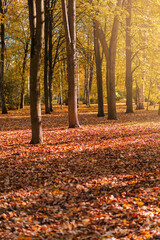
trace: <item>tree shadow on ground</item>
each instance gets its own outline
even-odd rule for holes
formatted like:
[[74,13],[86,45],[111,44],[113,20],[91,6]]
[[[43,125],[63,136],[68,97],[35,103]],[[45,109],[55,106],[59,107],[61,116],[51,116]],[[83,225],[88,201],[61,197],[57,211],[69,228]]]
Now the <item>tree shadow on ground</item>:
[[[62,153],[58,156],[51,154],[47,157],[48,153],[45,154],[40,151],[32,151],[28,156],[28,160],[19,155],[13,156],[12,160],[8,158],[1,159],[0,181],[1,200],[5,201],[6,205],[0,208],[0,216],[2,225],[5,220],[2,216],[10,216],[14,212],[19,216],[14,219],[24,219],[25,229],[31,228],[26,224],[38,225],[44,228],[52,226],[54,234],[54,239],[84,239],[84,235],[91,239],[98,240],[109,231],[117,239],[125,239],[125,237],[133,233],[140,234],[143,224],[148,223],[148,218],[142,217],[140,213],[136,214],[136,210],[140,211],[137,203],[132,203],[131,200],[140,199],[146,208],[150,206],[158,207],[158,200],[154,198],[156,189],[158,189],[160,184],[160,176],[158,171],[160,168],[160,162],[156,159],[160,153],[158,149],[156,153],[154,148],[153,150],[154,156],[148,161],[144,155],[128,159],[129,155],[127,154],[121,158],[119,150],[113,153],[109,147],[102,150],[98,150],[94,151],[86,150],[76,154],[69,150],[67,156]],[[42,239],[51,239],[47,234],[46,230],[39,230]],[[12,232],[16,229],[16,220],[11,218]],[[139,148],[140,153],[149,147],[142,144]],[[73,223],[78,223],[72,226],[73,232],[65,225]],[[64,227],[65,232],[58,231]],[[150,239],[160,239],[155,236]],[[124,226],[127,221],[127,228]],[[151,194],[148,199],[148,193]],[[36,237],[31,238],[36,240]],[[153,191],[152,195],[150,189]]]
[[[124,239],[127,235],[132,233],[139,234],[145,223],[152,229],[153,224],[149,222],[147,215],[142,217],[144,213],[153,214],[159,206],[160,164],[159,158],[160,154],[159,127],[158,123],[159,117],[154,113],[143,113],[137,112],[132,118],[124,113],[119,113],[119,121],[108,121],[107,117],[98,119],[96,123],[94,114],[84,114],[80,116],[84,128],[78,129],[68,129],[67,124],[67,113],[62,116],[52,115],[43,117],[44,125],[44,132],[45,144],[34,146],[28,144],[30,131],[26,130],[29,126],[29,118],[23,116],[19,119],[12,118],[8,118],[7,123],[3,118],[3,131],[0,137],[1,141],[0,152],[1,156],[0,163],[0,187],[1,195],[0,220],[2,227],[7,234],[16,232],[17,223],[20,227],[24,221],[23,229],[31,229],[31,223],[35,229],[37,225],[44,227],[39,231],[42,239],[52,239],[47,234],[50,225],[54,234],[54,239],[93,239],[99,240],[107,231],[114,232],[113,235],[117,239]],[[9,233],[7,228],[9,221],[12,228]],[[138,125],[146,121],[145,127]],[[16,131],[17,127],[25,130],[23,131]],[[23,118],[27,119],[23,126]],[[16,213],[16,217],[8,217]],[[106,128],[100,126],[106,124]],[[144,208],[140,205],[144,203]],[[66,230],[62,233],[63,228]]]
[[[157,110],[149,110],[151,111],[140,110],[136,111],[132,114],[127,114],[124,112],[119,112],[117,113],[118,117],[118,120],[108,120],[107,117],[107,112],[105,116],[106,117],[97,117],[97,113],[95,112],[93,108],[89,109],[88,108],[86,109],[81,109],[79,115],[79,121],[82,126],[89,126],[93,125],[93,126],[97,125],[106,124],[106,126],[109,126],[113,124],[119,124],[123,123],[127,124],[136,123],[145,123],[143,122],[150,123],[148,122],[153,123],[159,122],[160,118],[160,117],[157,112]],[[14,114],[14,112],[5,116],[0,117],[0,131],[19,130],[26,130],[31,129],[31,126],[29,112],[28,110],[24,112],[23,113],[23,109],[21,112],[16,111]],[[42,121],[43,129],[51,129],[59,127],[68,127],[68,115],[66,109],[65,111],[56,109],[56,112],[52,112],[52,113],[48,115],[44,114],[43,110]]]
[[[90,181],[94,179],[106,177],[111,175],[116,177],[129,174],[135,176],[137,175],[145,177],[147,173],[146,178],[150,175],[156,176],[158,169],[160,169],[160,163],[159,159],[160,153],[160,148],[156,146],[153,141],[152,146],[144,143],[140,144],[125,144],[123,147],[123,152],[121,148],[113,149],[110,147],[105,147],[98,149],[86,149],[79,152],[76,152],[69,149],[67,150],[62,147],[62,151],[56,153],[54,147],[57,147],[57,142],[48,148],[49,145],[34,148],[28,144],[21,146],[19,151],[19,145],[11,146],[6,148],[6,157],[4,156],[1,160],[0,173],[0,188],[1,192],[22,188],[33,187],[37,187],[48,183],[49,184],[55,181],[58,176],[65,178],[69,177],[74,178],[78,178],[79,183],[82,183],[86,181]],[[13,150],[12,154],[9,155],[8,151]],[[157,183],[153,181],[153,185],[157,186]],[[81,146],[81,141],[77,143]]]

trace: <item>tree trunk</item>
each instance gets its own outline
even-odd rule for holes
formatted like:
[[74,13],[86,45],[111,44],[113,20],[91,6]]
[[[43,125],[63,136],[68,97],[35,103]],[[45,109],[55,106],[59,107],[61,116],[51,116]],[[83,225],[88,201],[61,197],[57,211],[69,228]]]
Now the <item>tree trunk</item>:
[[93,60],[91,55],[90,60],[90,72],[89,85],[89,93],[91,93],[91,90],[93,78],[94,71],[93,73],[94,65],[94,54],[93,56]]
[[50,113],[49,104],[49,1],[47,0],[43,1],[45,2],[45,38],[44,36],[45,40],[45,46],[44,63],[44,91],[45,107],[45,114],[49,114]]
[[[108,111],[108,119],[111,120],[117,120],[116,105],[115,83],[115,67],[116,53],[117,43],[119,24],[119,17],[117,13],[116,12],[114,19],[111,35],[109,47],[108,46],[105,36],[105,35],[100,25],[100,24],[96,19],[95,21],[95,25],[99,40],[100,40],[106,59],[107,65],[107,87]],[[117,5],[118,7],[122,7],[123,0],[117,0]]]
[[143,84],[141,84],[140,88],[137,83],[136,85],[136,101],[137,103],[136,110],[139,110],[144,109],[144,99],[143,88]]
[[159,101],[159,106],[158,115],[160,115],[160,103]]
[[40,91],[40,73],[41,55],[43,38],[44,12],[44,4],[43,0],[28,0],[29,8],[30,32],[31,30],[31,49],[30,70],[30,103],[31,119],[32,135],[31,144],[36,144],[40,143],[41,144],[43,143],[42,128],[41,112]]
[[51,113],[53,111],[52,102],[52,81],[53,75],[52,60],[53,60],[52,53],[53,49],[52,36],[52,32],[53,28],[52,30],[53,26],[52,28],[53,18],[53,10],[51,7],[50,11],[49,24],[49,109]]
[[88,83],[87,74],[87,68],[86,70],[87,67],[85,62],[84,69],[84,85],[83,98],[83,104],[87,104],[87,81]]
[[84,92],[84,96],[85,100],[84,98],[84,102],[89,108],[90,106],[90,99],[89,84],[89,74],[88,63],[87,65],[88,61],[88,57],[85,65],[85,81]]
[[[52,102],[53,96],[53,92],[52,94],[53,89],[53,85],[52,81],[53,79],[53,75],[54,69],[58,55],[59,46],[61,37],[58,38],[58,39],[54,61],[53,60],[53,12],[55,8],[57,1],[58,0],[53,0],[49,1],[49,33],[49,109],[51,113],[53,110]],[[53,61],[53,66],[52,64]]]
[[112,54],[112,51],[110,51],[110,56],[107,63],[107,84],[108,93],[107,91],[108,107],[108,119],[111,120],[117,120],[116,106],[116,102],[115,87],[115,60]]
[[[90,106],[90,96],[92,83],[93,77],[93,63],[94,59],[92,62],[92,56],[90,56],[87,54],[84,68],[85,68],[84,84],[83,102],[83,104],[86,104],[89,108]],[[90,66],[88,66],[88,63],[90,63]]]
[[62,81],[62,63],[59,57],[59,103],[61,106],[61,110],[63,107],[63,91],[62,84],[63,86]]
[[104,117],[105,116],[104,112],[103,95],[103,91],[102,74],[102,60],[100,56],[100,50],[98,38],[95,27],[94,30],[94,45],[95,57],[96,67],[97,83],[98,100],[98,115],[96,116],[100,117]]
[[126,9],[128,13],[127,17],[126,18],[126,102],[127,108],[126,113],[133,113],[132,96],[132,78],[131,61],[132,63],[131,56],[131,22],[131,16],[132,0],[128,0],[127,2]]
[[79,96],[79,59],[77,59],[77,108],[79,108],[79,99],[80,101]]
[[150,96],[152,85],[152,80],[150,79],[149,92],[148,92],[147,105],[147,109],[146,109],[148,112],[149,108]]
[[[5,28],[3,20],[1,22],[1,53],[0,70],[0,91],[2,107],[2,114],[7,114],[7,110],[5,98],[4,89],[4,61],[5,45],[5,37],[4,39],[5,33]],[[3,17],[4,15],[4,11],[3,7],[2,0],[0,0],[0,12]]]
[[20,108],[23,109],[24,107],[24,96],[25,82],[25,72],[27,59],[28,49],[29,44],[29,40],[28,39],[25,46],[25,50],[23,62],[22,74],[22,78],[21,93],[20,104]]
[[139,109],[144,109],[144,83],[145,82],[141,83],[140,94],[140,104]]
[[70,128],[79,127],[80,127],[78,119],[77,106],[77,75],[76,70],[77,66],[76,53],[76,1],[74,0],[69,0],[68,3],[68,15],[67,12],[67,8],[66,1],[62,0],[63,19],[64,23],[66,41],[67,55],[68,78],[68,108],[69,126]]

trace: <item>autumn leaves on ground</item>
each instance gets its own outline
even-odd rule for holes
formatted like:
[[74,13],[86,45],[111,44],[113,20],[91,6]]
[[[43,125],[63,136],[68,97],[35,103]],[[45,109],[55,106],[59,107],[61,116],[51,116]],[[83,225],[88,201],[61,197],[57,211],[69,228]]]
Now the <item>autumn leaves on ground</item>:
[[30,145],[31,134],[30,127],[29,108],[11,112],[7,115],[0,115],[0,235],[0,239],[60,239],[65,240],[77,239],[81,240],[130,239],[160,239],[160,118],[156,110],[145,111],[147,110],[136,111],[132,114],[125,114],[125,106],[119,106],[118,121],[107,120],[107,115],[103,118],[97,118],[96,105],[90,108],[80,107],[79,111],[80,129],[69,129],[67,125],[67,107],[62,110],[56,105],[52,114],[43,116],[43,127],[44,145]]

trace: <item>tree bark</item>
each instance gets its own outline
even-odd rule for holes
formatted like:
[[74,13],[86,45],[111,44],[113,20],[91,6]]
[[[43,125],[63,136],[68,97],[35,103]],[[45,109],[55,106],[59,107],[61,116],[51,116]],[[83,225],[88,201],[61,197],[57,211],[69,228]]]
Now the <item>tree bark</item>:
[[44,91],[45,107],[45,114],[49,114],[50,113],[49,104],[49,1],[47,0],[44,1],[45,5],[45,38],[44,36],[45,42],[45,46],[44,63]]
[[149,109],[150,95],[152,87],[152,80],[150,79],[149,92],[148,92],[147,105],[147,110],[146,108],[147,112]]
[[137,107],[136,105],[136,110],[139,110],[144,109],[144,92],[143,94],[144,88],[143,84],[142,82],[139,88],[138,84],[136,84],[136,101],[137,105],[136,103]]
[[104,117],[105,116],[104,112],[103,95],[103,91],[102,74],[102,60],[100,54],[100,50],[98,37],[96,31],[95,27],[94,30],[94,45],[95,57],[96,67],[97,83],[98,100],[98,115],[96,116],[100,117]]
[[63,90],[62,85],[63,87],[62,78],[62,62],[59,57],[59,103],[61,106],[61,110],[63,107]]
[[127,105],[126,113],[133,113],[132,95],[132,73],[131,66],[132,60],[131,43],[131,16],[132,0],[128,0],[126,4],[126,9],[128,13],[128,16],[126,18],[126,107]]
[[115,59],[114,59],[111,51],[110,50],[110,55],[109,59],[107,63],[107,79],[106,77],[107,85],[107,92],[108,108],[108,119],[111,120],[117,120],[116,106],[116,102],[115,87]]
[[52,61],[53,59],[52,55],[53,47],[52,38],[52,34],[53,26],[52,28],[53,18],[53,11],[52,6],[51,4],[49,19],[49,109],[51,113],[53,111],[52,102],[52,82],[53,74]]
[[92,84],[93,80],[93,76],[94,72],[93,73],[94,67],[94,53],[93,55],[93,59],[91,55],[90,60],[90,71],[89,84],[89,93],[91,93]]
[[74,0],[69,0],[68,3],[68,12],[67,14],[67,9],[66,0],[62,0],[63,21],[64,23],[66,41],[67,57],[68,77],[68,108],[69,126],[70,128],[79,127],[80,127],[78,119],[77,106],[77,74],[76,69],[77,69],[76,48],[76,1]]
[[83,104],[86,104],[87,106],[87,86],[88,82],[87,73],[87,67],[85,62],[84,69],[84,85],[83,98]]
[[[105,54],[107,65],[107,78],[106,76],[107,84],[107,90],[108,110],[108,119],[111,120],[117,120],[116,105],[115,83],[115,67],[116,53],[117,43],[119,24],[119,18],[118,13],[116,13],[114,18],[111,35],[109,47],[106,40],[105,35],[101,27],[99,22],[96,19],[95,21],[95,25],[97,33],[103,49],[104,54]],[[117,6],[120,7],[122,7],[123,0],[118,0],[117,2]]]
[[29,19],[30,23],[31,39],[31,49],[30,70],[30,103],[31,119],[32,135],[31,144],[36,144],[40,143],[41,144],[43,143],[42,128],[41,110],[40,91],[40,75],[41,55],[43,38],[44,17],[44,4],[43,0],[28,0],[29,8]]
[[[2,114],[6,114],[8,113],[7,110],[5,98],[4,89],[4,61],[5,45],[5,26],[3,21],[2,19],[1,26],[1,53],[0,70],[0,91],[2,107]],[[0,12],[2,16],[3,17],[4,17],[4,13],[3,4],[2,0],[0,0]]]
[[87,59],[85,63],[85,73],[84,88],[84,98],[83,102],[89,107],[90,107],[90,98],[89,83],[89,71],[88,64],[87,64],[89,60],[88,61],[88,56]]
[[24,97],[25,83],[25,72],[27,60],[27,56],[28,52],[29,48],[28,50],[29,44],[29,40],[27,40],[25,46],[24,56],[23,63],[22,74],[22,78],[21,93],[20,104],[20,108],[23,109],[24,107]]

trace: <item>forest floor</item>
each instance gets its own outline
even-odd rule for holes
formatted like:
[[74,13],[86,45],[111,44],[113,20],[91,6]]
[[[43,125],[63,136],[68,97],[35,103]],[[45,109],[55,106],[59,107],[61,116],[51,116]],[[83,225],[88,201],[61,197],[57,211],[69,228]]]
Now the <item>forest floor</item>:
[[50,240],[114,240],[119,239],[146,240],[160,239],[160,117],[157,109],[135,111],[131,114],[125,114],[125,106],[120,104],[118,108],[118,121],[107,120],[107,115],[103,118],[97,118],[97,106],[93,105],[89,108],[80,105],[79,112],[80,129],[68,129],[67,106],[62,109],[56,105],[52,114],[45,116],[43,108],[43,127],[44,145],[30,145],[31,135],[30,126],[29,107],[22,110],[10,111],[8,115],[0,115],[0,239],[37,240],[41,239]]

